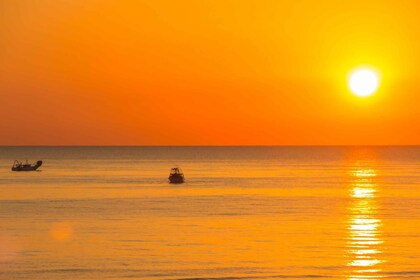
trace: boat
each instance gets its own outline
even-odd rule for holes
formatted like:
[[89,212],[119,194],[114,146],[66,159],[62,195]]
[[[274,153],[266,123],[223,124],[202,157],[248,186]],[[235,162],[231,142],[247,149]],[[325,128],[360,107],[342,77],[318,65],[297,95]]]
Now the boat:
[[184,183],[184,175],[181,169],[177,167],[173,168],[172,168],[170,172],[169,178],[168,178],[170,183]]
[[15,160],[11,169],[13,171],[34,171],[38,169],[42,164],[43,163],[42,160],[38,160],[35,164],[28,163],[28,161],[25,162],[27,163],[18,162],[20,161]]

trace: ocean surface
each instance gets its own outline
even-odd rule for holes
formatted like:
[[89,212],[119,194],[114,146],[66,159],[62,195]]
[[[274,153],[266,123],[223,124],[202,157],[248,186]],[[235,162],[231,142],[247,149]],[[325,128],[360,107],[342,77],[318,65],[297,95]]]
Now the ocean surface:
[[[290,279],[320,278],[343,279],[420,279],[420,147],[0,147],[0,279]],[[44,160],[43,166],[37,172],[12,172],[10,168],[15,159],[33,161]],[[180,185],[169,185],[167,178],[171,167],[182,167],[187,182]]]

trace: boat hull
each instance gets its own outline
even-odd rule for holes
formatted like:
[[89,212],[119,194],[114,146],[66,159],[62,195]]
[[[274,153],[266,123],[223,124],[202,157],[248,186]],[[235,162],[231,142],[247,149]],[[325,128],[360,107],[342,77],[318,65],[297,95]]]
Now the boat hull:
[[184,177],[179,175],[173,175],[168,178],[170,183],[175,184],[179,184],[184,183]]
[[12,167],[12,169],[10,170],[15,171],[35,171],[40,167],[38,166],[32,166],[28,167]]

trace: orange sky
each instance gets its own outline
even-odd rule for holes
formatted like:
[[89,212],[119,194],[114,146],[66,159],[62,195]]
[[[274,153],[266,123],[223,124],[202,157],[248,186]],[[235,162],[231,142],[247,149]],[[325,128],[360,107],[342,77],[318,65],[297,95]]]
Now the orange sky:
[[[325,145],[420,144],[419,82],[420,52],[420,4],[416,1],[243,1],[113,1],[97,0],[69,1],[60,0],[22,1],[0,0],[0,145]],[[370,65],[381,73],[381,87],[372,98],[357,98],[349,92],[346,82],[348,72],[360,65]]]

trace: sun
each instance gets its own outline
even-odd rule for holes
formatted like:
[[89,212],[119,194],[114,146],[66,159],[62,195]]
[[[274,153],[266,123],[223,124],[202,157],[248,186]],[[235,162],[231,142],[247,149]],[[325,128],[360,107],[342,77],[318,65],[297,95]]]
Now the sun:
[[360,97],[367,97],[372,95],[377,89],[379,85],[379,78],[377,72],[374,70],[366,68],[360,68],[355,70],[351,73],[349,77],[348,82],[349,87],[354,94]]

